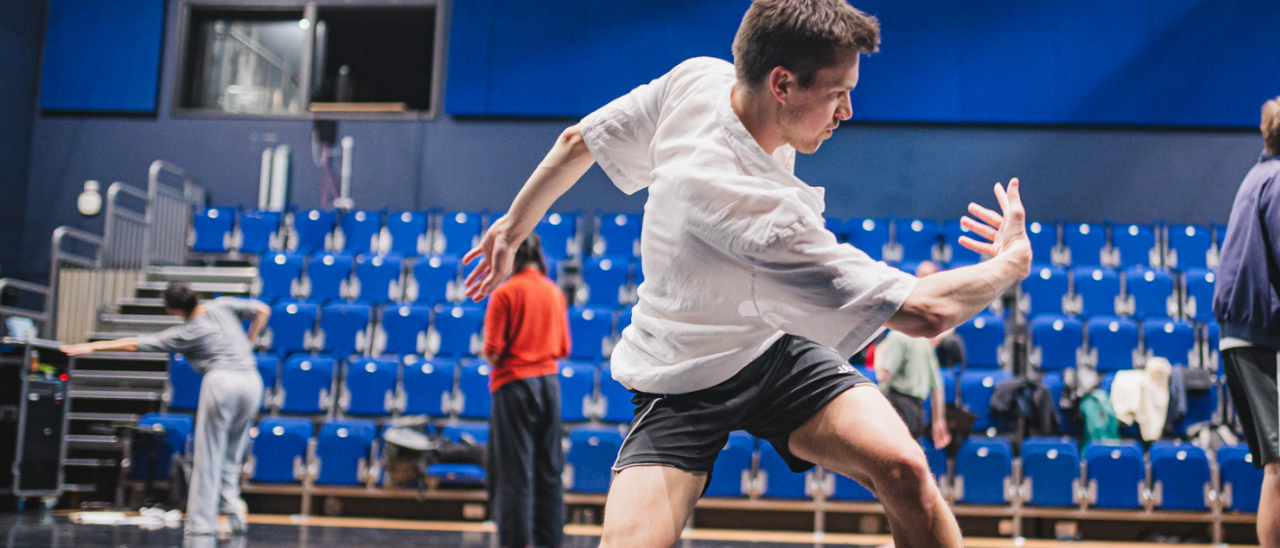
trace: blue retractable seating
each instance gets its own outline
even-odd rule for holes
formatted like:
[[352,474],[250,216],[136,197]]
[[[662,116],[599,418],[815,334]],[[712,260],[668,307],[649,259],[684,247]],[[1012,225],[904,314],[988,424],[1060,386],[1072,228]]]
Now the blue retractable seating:
[[730,433],[725,445],[717,456],[711,477],[704,494],[705,497],[743,497],[748,495],[749,482],[756,439],[745,432],[736,431]]
[[1214,316],[1212,304],[1216,277],[1216,271],[1204,269],[1186,269],[1183,273],[1183,281],[1185,292],[1185,296],[1183,300],[1183,316],[1195,321],[1214,321]]
[[283,354],[312,350],[319,307],[311,303],[281,301],[274,305],[267,326],[269,330],[269,346],[273,351]]
[[421,354],[427,351],[427,340],[431,315],[431,309],[425,306],[409,305],[392,305],[382,309],[373,351],[376,354]]
[[883,221],[872,219],[852,219],[846,225],[846,232],[849,243],[876,260],[883,260],[885,248],[890,242],[889,225]]
[[356,294],[358,301],[373,304],[383,304],[400,300],[403,293],[402,270],[403,259],[395,253],[385,255],[362,255],[357,259],[355,269],[355,279],[358,283],[359,290]]
[[1048,264],[1053,262],[1054,251],[1059,245],[1059,238],[1058,227],[1055,223],[1031,222],[1027,225],[1027,234],[1032,246],[1033,260],[1039,263]]
[[284,363],[281,374],[280,390],[284,393],[280,410],[285,413],[304,414],[321,414],[326,412],[332,404],[332,391],[335,362],[332,357],[299,354],[291,357]]
[[894,223],[895,231],[894,240],[901,253],[900,263],[916,263],[934,260],[934,251],[937,246],[939,237],[939,228],[936,222],[928,220],[916,219],[901,219]]
[[[427,475],[444,485],[471,486],[476,486],[484,484],[486,476],[483,468],[477,465],[465,464],[433,464],[428,467]],[[455,422],[440,428],[441,435],[456,443],[463,443],[473,445],[487,444],[489,439],[489,427],[487,423],[477,423]]]
[[1191,324],[1183,320],[1174,320],[1163,318],[1144,321],[1143,326],[1144,345],[1148,354],[1167,359],[1171,364],[1176,365],[1188,366],[1193,365],[1196,351],[1196,341],[1195,330]]
[[433,328],[438,344],[434,354],[439,356],[458,357],[474,356],[481,350],[484,309],[470,303],[452,306],[442,304],[437,306],[434,313]]
[[1254,465],[1252,456],[1246,444],[1224,445],[1217,450],[1217,460],[1220,471],[1220,480],[1224,494],[1229,490],[1231,496],[1226,507],[1237,512],[1257,512],[1259,503],[1262,483],[1264,476],[1263,470]]
[[1201,511],[1207,509],[1205,497],[1206,486],[1210,484],[1210,465],[1207,455],[1203,449],[1188,443],[1169,441],[1158,441],[1153,443],[1149,451],[1153,488],[1159,495],[1156,508],[1171,510]]
[[1105,229],[1101,224],[1079,223],[1067,225],[1064,230],[1063,243],[1066,249],[1070,251],[1070,265],[1099,265],[1104,264],[1103,255],[1104,250],[1107,246],[1107,238]]
[[460,262],[458,257],[447,255],[433,255],[418,258],[415,262],[406,289],[405,300],[420,304],[431,306],[451,300],[454,291],[459,281]]
[[1142,507],[1140,494],[1145,486],[1146,476],[1142,447],[1132,440],[1118,443],[1092,442],[1086,446],[1084,454],[1087,477],[1091,490],[1096,491],[1096,498],[1090,505],[1101,508],[1122,509],[1137,509]]
[[591,425],[580,425],[570,429],[568,438],[569,446],[565,456],[566,476],[569,480],[566,484],[567,491],[582,493],[606,493],[612,478],[612,467],[616,461],[625,437],[618,427]]
[[599,378],[600,400],[601,409],[599,419],[605,422],[630,423],[634,417],[635,406],[632,402],[633,394],[619,382],[613,378],[610,368],[606,366],[602,371]]
[[1165,266],[1183,270],[1194,268],[1202,269],[1217,266],[1209,264],[1209,253],[1214,244],[1213,238],[1208,228],[1202,226],[1188,225],[1169,225],[1166,230],[1167,250],[1165,258]]
[[613,256],[611,257],[595,257],[585,260],[582,269],[582,280],[586,293],[585,304],[615,308],[623,303],[629,281],[629,259]]
[[1112,246],[1117,256],[1116,265],[1121,268],[1142,267],[1152,267],[1160,265],[1160,258],[1156,244],[1155,233],[1149,225],[1129,225],[1112,225],[1111,230]]
[[983,259],[982,255],[967,248],[959,243],[959,239],[962,235],[978,241],[984,241],[967,228],[963,226],[959,220],[952,220],[944,223],[941,228],[944,259],[949,264],[975,264]]
[[367,352],[372,318],[370,305],[358,303],[337,303],[325,306],[320,317],[320,327],[323,334],[323,340],[319,347],[325,352],[330,353],[339,358],[346,358],[354,354],[363,354]]
[[346,253],[354,255],[370,253],[372,251],[378,251],[380,247],[380,234],[382,230],[382,213],[374,211],[350,211],[343,214],[339,222],[339,228],[342,244],[339,248]]
[[318,472],[315,482],[320,485],[358,485],[363,483],[364,468],[368,466],[371,455],[371,447],[377,436],[377,425],[371,420],[343,419],[328,420],[321,426],[317,436],[316,457],[318,461]]
[[175,459],[187,454],[188,443],[194,431],[193,419],[190,415],[178,414],[146,413],[140,417],[138,423],[139,428],[165,432],[162,440],[158,440],[158,447],[151,448],[138,439],[134,439],[133,456],[129,471],[132,479],[145,479],[149,472],[152,479],[161,480],[168,479]]
[[428,218],[426,213],[405,211],[389,214],[381,236],[385,243],[381,251],[397,253],[403,256],[413,256],[430,251],[427,238],[428,224]]
[[1110,372],[1133,368],[1134,351],[1139,348],[1139,341],[1137,324],[1129,318],[1101,316],[1089,319],[1086,325],[1089,341],[1090,352],[1096,359],[1096,369],[1100,372]]
[[1096,267],[1076,267],[1073,271],[1073,293],[1079,300],[1080,308],[1079,313],[1086,317],[1117,314],[1116,302],[1121,293],[1121,284],[1120,279],[1116,272],[1110,268]]
[[272,408],[275,404],[275,394],[279,377],[280,360],[277,356],[270,354],[256,354],[255,357],[258,371],[263,381],[264,388],[262,404],[260,408],[261,411],[266,411]]
[[581,239],[578,235],[577,226],[578,215],[569,213],[551,213],[541,220],[535,228],[535,232],[539,235],[545,256],[552,259],[566,259],[575,257],[581,253]]
[[760,455],[758,476],[762,490],[761,497],[772,499],[806,499],[810,496],[806,487],[807,481],[806,474],[793,472],[770,443],[762,440],[759,446]]
[[195,213],[192,220],[192,251],[199,253],[227,253],[231,250],[232,239],[238,207],[207,207]]
[[994,370],[990,371],[966,371],[960,374],[961,395],[964,407],[977,416],[972,429],[976,434],[998,426],[991,416],[989,404],[995,387],[998,383],[1011,378],[1010,372],[1002,370]]
[[238,233],[239,246],[238,251],[242,253],[258,255],[269,252],[283,249],[285,243],[280,231],[283,214],[277,211],[250,210],[243,213],[240,217]]
[[597,229],[594,235],[593,244],[593,255],[599,256],[608,255],[627,258],[640,256],[640,240],[642,229],[642,214],[602,214],[598,219]]
[[957,454],[954,483],[960,492],[956,502],[968,504],[1002,504],[1006,502],[1005,483],[1012,474],[1012,448],[1008,439],[972,437],[964,442]]
[[561,417],[564,422],[582,422],[591,418],[589,411],[594,403],[597,367],[590,363],[562,361],[560,367],[559,387],[561,398]]
[[194,411],[198,408],[199,396],[203,376],[192,368],[187,360],[180,354],[171,354],[168,365],[169,373],[166,392],[168,408],[174,410]]
[[301,479],[295,473],[301,465],[306,453],[308,442],[312,438],[313,428],[311,419],[282,417],[266,417],[261,420],[253,434],[252,454],[254,461],[252,481],[262,483],[296,483]]
[[1030,497],[1026,503],[1031,506],[1053,506],[1064,507],[1076,504],[1073,494],[1076,484],[1080,478],[1080,458],[1076,443],[1072,440],[1063,438],[1054,438],[1032,437],[1024,441],[1021,448],[1022,470],[1023,483],[1030,485]]
[[1070,289],[1070,281],[1066,270],[1061,267],[1044,264],[1033,266],[1031,274],[1021,282],[1022,299],[1026,311],[1029,316],[1035,316],[1049,313],[1061,315],[1064,311],[1064,298],[1068,296]]
[[313,255],[308,262],[306,275],[308,290],[307,299],[312,302],[321,303],[346,298],[350,281],[352,274],[353,260],[350,255],[342,254],[324,253]]
[[440,220],[440,228],[436,235],[433,252],[447,254],[461,257],[467,253],[479,242],[482,226],[482,215],[478,213],[455,212],[444,214]]
[[1053,371],[1077,367],[1078,352],[1083,346],[1083,327],[1080,321],[1073,317],[1056,314],[1044,314],[1032,318],[1030,324],[1031,341],[1033,362],[1040,370]]
[[461,398],[461,404],[457,415],[462,418],[475,419],[487,419],[490,414],[491,406],[490,379],[491,365],[482,360],[472,360],[461,365],[458,386],[458,393]]
[[293,229],[289,244],[290,249],[302,254],[307,255],[331,249],[333,234],[337,219],[337,212],[332,210],[310,210],[296,213],[293,218]]
[[1133,316],[1139,319],[1173,317],[1178,314],[1178,305],[1175,295],[1174,281],[1172,276],[1168,271],[1147,269],[1130,269],[1124,273],[1125,289],[1126,296],[1132,299]]
[[279,252],[266,255],[261,258],[258,265],[258,276],[254,283],[253,294],[258,298],[269,303],[281,298],[290,298],[299,293],[304,263],[304,257],[297,254]]
[[391,414],[395,401],[399,362],[393,359],[372,359],[364,358],[351,361],[346,367],[340,406],[346,414],[368,416],[387,416]]
[[1005,331],[1003,319],[999,315],[988,313],[980,313],[955,329],[956,334],[964,341],[966,362],[967,367],[978,369],[992,369],[999,368],[1001,364],[999,359],[1000,349],[1005,343]]
[[614,328],[614,321],[611,309],[603,307],[574,307],[568,310],[568,324],[572,343],[570,357],[577,360],[600,361],[607,358],[612,347]]
[[443,359],[424,360],[416,356],[406,356],[403,363],[402,396],[404,407],[402,411],[404,415],[424,415],[436,417],[448,415],[454,398],[454,388],[457,364],[453,360]]

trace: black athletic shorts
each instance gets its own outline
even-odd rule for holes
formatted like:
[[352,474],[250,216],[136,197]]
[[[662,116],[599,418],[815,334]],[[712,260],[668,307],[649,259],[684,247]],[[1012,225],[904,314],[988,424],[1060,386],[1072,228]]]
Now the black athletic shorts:
[[1246,440],[1250,449],[1255,467],[1261,468],[1268,463],[1280,458],[1280,405],[1278,401],[1277,368],[1277,349],[1258,346],[1227,348],[1222,353],[1226,377],[1237,414],[1243,427]]
[[786,335],[729,380],[710,388],[685,394],[665,395],[637,392],[632,401],[636,406],[632,428],[621,447],[614,471],[637,465],[664,465],[687,471],[711,473],[719,452],[726,444],[730,431],[742,430],[770,442],[792,471],[802,472],[815,466],[791,454],[788,445],[790,434],[841,393],[855,386],[872,382],[833,350],[799,336]]

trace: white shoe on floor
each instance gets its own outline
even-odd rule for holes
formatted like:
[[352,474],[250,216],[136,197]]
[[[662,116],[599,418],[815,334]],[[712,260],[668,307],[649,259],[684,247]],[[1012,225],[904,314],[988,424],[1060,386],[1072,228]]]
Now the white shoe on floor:
[[247,505],[242,499],[236,499],[234,511],[227,514],[227,520],[231,535],[242,535],[247,533],[248,524],[247,519],[248,514]]

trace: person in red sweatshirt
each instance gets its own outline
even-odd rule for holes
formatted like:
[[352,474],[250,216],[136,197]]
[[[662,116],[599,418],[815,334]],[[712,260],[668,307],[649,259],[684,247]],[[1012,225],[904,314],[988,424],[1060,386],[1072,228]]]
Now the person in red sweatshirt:
[[490,377],[491,401],[488,484],[492,518],[497,526],[499,545],[504,548],[533,546],[558,547],[562,542],[565,514],[561,476],[564,464],[557,360],[568,355],[570,348],[565,297],[557,285],[547,277],[539,239],[535,232],[525,239],[516,251],[512,276],[492,294],[486,311],[483,355],[493,367]]

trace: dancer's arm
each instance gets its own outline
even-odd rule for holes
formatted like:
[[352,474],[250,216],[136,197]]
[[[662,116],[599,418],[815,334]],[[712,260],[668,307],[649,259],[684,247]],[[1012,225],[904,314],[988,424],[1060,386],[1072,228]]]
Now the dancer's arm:
[[100,351],[136,351],[137,338],[130,337],[121,339],[68,345],[63,346],[61,349],[67,356],[75,356],[87,354]]
[[976,204],[970,203],[969,212],[984,223],[965,217],[961,222],[977,235],[990,241],[986,244],[963,235],[958,242],[974,252],[991,255],[991,259],[972,266],[942,272],[920,279],[902,306],[885,325],[889,328],[912,336],[932,338],[963,323],[980,312],[1007,290],[1029,274],[1032,257],[1030,243],[1025,232],[1025,213],[1020,199],[1019,184],[1016,178],[1010,181],[1007,193],[999,183],[994,188],[1004,216]]
[[584,141],[578,125],[573,125],[561,134],[550,151],[521,189],[507,213],[487,230],[478,246],[463,258],[464,265],[480,257],[480,262],[466,280],[467,296],[478,302],[491,293],[510,275],[515,251],[523,240],[530,234],[555,201],[574,185],[596,161]]

